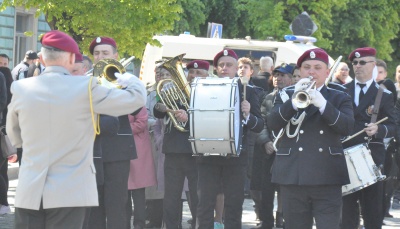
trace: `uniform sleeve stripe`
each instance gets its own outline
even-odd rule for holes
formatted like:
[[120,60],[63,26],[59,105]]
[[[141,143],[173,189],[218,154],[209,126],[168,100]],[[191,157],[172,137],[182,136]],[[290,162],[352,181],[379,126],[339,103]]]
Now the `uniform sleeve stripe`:
[[341,113],[340,110],[338,115],[337,118],[333,124],[329,124],[329,126],[332,126],[336,124],[338,120]]
[[285,119],[281,113],[281,110],[279,106],[279,113],[282,119],[286,121],[287,122],[289,121]]

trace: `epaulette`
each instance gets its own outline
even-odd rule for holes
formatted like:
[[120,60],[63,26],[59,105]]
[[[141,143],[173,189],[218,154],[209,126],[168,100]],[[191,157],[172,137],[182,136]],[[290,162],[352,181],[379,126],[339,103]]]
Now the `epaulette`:
[[391,95],[392,93],[392,92],[388,90],[385,88],[384,87],[384,92]]
[[286,87],[285,87],[281,90],[286,90],[284,91],[290,90],[294,90],[295,89],[295,85],[291,85]]
[[328,91],[329,90],[332,90],[348,93],[348,89],[344,86],[340,84],[332,82],[329,82],[327,86]]

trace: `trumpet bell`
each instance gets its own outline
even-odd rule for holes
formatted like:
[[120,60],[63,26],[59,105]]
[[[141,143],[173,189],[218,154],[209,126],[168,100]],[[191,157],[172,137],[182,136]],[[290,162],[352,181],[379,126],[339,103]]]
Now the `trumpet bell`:
[[296,107],[301,109],[305,108],[309,106],[311,102],[311,98],[309,94],[307,92],[303,91],[298,91],[293,94],[292,104],[293,103],[294,103]]
[[98,77],[98,80],[101,85],[111,88],[121,88],[121,86],[117,84],[117,78],[115,77],[115,73],[117,72],[121,74],[125,73],[126,71],[123,65],[118,61],[114,59],[104,59],[102,60],[101,60],[97,63],[96,64],[93,69],[93,76]]
[[311,97],[309,93],[310,90],[316,87],[316,81],[312,80],[314,78],[310,76],[309,79],[311,80],[307,83],[302,85],[306,86],[304,89],[296,91],[292,96],[292,102],[296,107],[301,109],[304,108],[308,107],[311,103]]

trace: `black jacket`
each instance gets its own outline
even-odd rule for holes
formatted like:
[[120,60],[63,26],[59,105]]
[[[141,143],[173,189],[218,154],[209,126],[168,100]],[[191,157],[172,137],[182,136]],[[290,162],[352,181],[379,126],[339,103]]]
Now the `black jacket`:
[[[349,179],[345,157],[340,137],[349,135],[352,131],[354,123],[353,109],[350,96],[340,91],[323,86],[321,93],[328,102],[322,115],[318,108],[313,105],[308,106],[304,111],[306,115],[299,129],[298,135],[292,138],[288,137],[286,131],[280,139],[272,171],[272,182],[287,185],[343,185],[349,183]],[[267,120],[268,127],[276,133],[287,126],[292,117],[298,116],[301,112],[294,109],[292,103],[291,97],[294,91],[293,89],[286,90],[289,97],[287,101],[283,102],[280,94],[277,95],[273,111],[268,115]],[[294,130],[297,126],[291,125],[290,134],[293,134]]]
[[[388,90],[384,91],[380,105],[377,121],[388,116],[388,120],[378,125],[378,131],[371,139],[368,146],[371,150],[372,156],[374,161],[378,166],[383,164],[385,159],[385,150],[383,140],[385,138],[393,137],[395,135],[396,131],[393,96]],[[354,126],[354,130],[351,134],[356,133],[365,128],[365,124],[371,122],[371,116],[368,112],[368,108],[373,105],[378,91],[379,86],[375,81],[371,84],[359,105],[357,107],[354,102],[355,90],[355,81],[344,85],[348,90],[351,97],[354,110],[354,115],[355,121]],[[344,143],[345,148],[368,142],[368,136],[364,131],[363,133],[352,139]]]
[[111,162],[125,160],[131,160],[137,158],[136,149],[131,127],[129,122],[128,115],[118,116],[119,126],[118,133],[110,135],[102,136],[101,147],[102,145],[102,156],[103,162]]
[[[166,116],[169,121],[169,122],[166,127],[166,131],[164,134],[162,153],[166,154],[173,153],[178,153],[193,154],[192,150],[191,145],[189,141],[189,121],[187,122],[185,127],[186,131],[187,132],[182,132],[176,129],[172,124],[172,122],[166,112],[161,112],[156,109],[153,108],[154,114],[155,117],[164,119]],[[186,110],[183,106],[179,105],[178,105],[180,109]]]

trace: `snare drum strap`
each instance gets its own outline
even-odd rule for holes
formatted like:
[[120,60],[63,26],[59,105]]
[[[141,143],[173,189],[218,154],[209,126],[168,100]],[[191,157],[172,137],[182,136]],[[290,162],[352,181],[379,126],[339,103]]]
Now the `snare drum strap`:
[[375,99],[374,105],[373,112],[371,116],[371,122],[369,123],[375,123],[377,121],[377,117],[379,112],[379,109],[382,97],[384,90],[383,86],[381,85],[380,85],[378,90],[377,95]]

